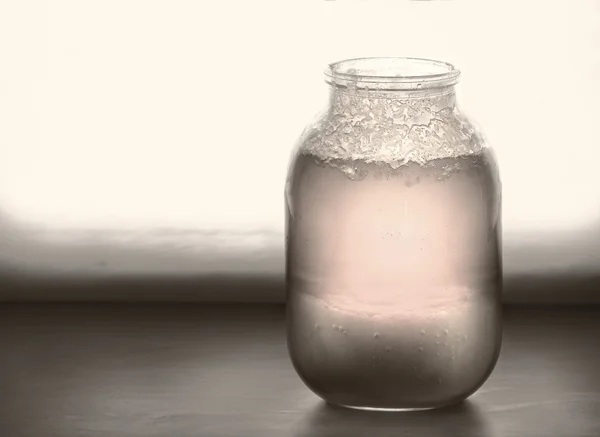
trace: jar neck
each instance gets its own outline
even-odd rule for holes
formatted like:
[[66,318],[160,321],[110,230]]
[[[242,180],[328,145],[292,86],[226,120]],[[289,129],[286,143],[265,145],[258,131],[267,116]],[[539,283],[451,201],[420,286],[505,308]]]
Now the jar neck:
[[366,114],[373,116],[372,111],[377,111],[377,117],[394,118],[399,111],[404,112],[409,108],[416,109],[432,113],[451,112],[456,108],[456,95],[454,86],[449,86],[431,89],[415,90],[373,90],[351,87],[342,87],[330,85],[329,110],[334,114],[340,115],[350,113],[351,115]]

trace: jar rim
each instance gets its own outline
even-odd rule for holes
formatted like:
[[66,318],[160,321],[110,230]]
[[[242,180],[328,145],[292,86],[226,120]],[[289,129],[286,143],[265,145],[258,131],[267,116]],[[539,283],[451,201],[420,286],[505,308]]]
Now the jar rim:
[[450,63],[424,58],[396,57],[364,57],[342,60],[329,64],[325,70],[326,82],[338,86],[344,87],[355,86],[359,88],[394,90],[406,90],[447,87],[457,83],[461,72]]

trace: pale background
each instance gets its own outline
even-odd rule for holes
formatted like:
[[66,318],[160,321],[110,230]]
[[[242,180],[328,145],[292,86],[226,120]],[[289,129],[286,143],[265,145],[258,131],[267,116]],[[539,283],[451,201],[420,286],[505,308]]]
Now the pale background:
[[291,149],[302,128],[324,104],[327,91],[321,74],[327,62],[359,56],[410,56],[436,58],[454,63],[464,72],[458,88],[460,106],[483,128],[499,159],[503,183],[504,258],[507,302],[600,302],[600,0],[473,0],[417,1],[232,0],[225,2],[125,0],[82,1],[0,0],[0,300],[65,299],[283,300],[283,186]]

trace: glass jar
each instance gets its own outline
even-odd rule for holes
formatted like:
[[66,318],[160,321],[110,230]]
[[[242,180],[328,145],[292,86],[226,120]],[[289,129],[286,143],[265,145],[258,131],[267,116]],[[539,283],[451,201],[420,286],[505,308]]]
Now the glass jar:
[[305,130],[293,154],[286,185],[286,264],[288,348],[294,367],[307,386],[326,401],[342,406],[366,409],[424,409],[440,407],[463,400],[484,383],[495,365],[501,345],[501,189],[496,159],[479,132],[457,108],[454,87],[461,73],[450,64],[431,60],[403,58],[366,58],[335,62],[326,70],[326,80],[331,89],[329,104],[322,116]]

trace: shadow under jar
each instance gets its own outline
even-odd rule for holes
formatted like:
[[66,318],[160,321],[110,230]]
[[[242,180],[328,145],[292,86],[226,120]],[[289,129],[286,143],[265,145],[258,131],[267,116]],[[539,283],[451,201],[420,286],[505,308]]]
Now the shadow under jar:
[[331,89],[329,105],[318,121],[305,129],[294,152],[286,184],[286,261],[288,346],[293,365],[305,384],[327,402],[353,408],[402,410],[435,408],[462,401],[480,387],[490,374],[498,358],[501,341],[501,263],[500,182],[495,157],[478,132],[457,108],[454,88],[460,73],[450,64],[430,60],[402,58],[364,58],[331,63],[325,77]]

